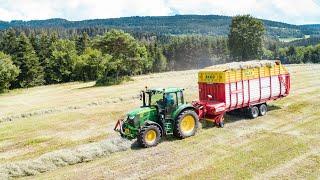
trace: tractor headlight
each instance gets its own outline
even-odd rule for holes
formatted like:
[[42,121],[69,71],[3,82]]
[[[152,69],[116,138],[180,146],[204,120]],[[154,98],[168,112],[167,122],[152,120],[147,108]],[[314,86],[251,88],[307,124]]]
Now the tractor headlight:
[[134,120],[135,116],[134,115],[130,115],[129,114],[128,119],[133,120]]

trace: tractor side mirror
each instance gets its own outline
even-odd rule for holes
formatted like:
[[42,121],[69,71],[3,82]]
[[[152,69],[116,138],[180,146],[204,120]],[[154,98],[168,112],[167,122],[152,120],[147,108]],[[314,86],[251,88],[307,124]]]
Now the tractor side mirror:
[[207,95],[209,101],[212,101],[213,99],[212,95],[208,94],[210,95]]
[[142,100],[142,93],[140,93],[140,100]]

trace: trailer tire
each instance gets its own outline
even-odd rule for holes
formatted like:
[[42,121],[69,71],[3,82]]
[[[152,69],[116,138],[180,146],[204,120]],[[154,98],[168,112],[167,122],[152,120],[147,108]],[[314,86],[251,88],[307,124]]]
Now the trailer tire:
[[265,104],[261,104],[259,107],[259,115],[262,116],[266,115],[267,111],[267,105]]
[[149,125],[142,128],[139,133],[137,139],[138,143],[143,147],[147,148],[149,147],[156,146],[159,142],[161,137],[161,133],[159,128],[157,126],[153,125]]
[[248,114],[249,118],[254,119],[258,117],[259,115],[259,108],[257,106],[253,106],[248,109]]
[[196,132],[198,127],[199,119],[199,118],[195,111],[191,110],[186,110],[182,112],[181,112],[177,118],[174,125],[174,129],[173,132],[174,136],[181,139],[195,135]]
[[224,122],[223,121],[218,123],[218,127],[223,128],[224,126]]

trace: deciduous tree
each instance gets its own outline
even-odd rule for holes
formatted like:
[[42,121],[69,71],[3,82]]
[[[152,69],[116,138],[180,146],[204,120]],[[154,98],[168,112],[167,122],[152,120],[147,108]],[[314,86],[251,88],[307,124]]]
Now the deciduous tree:
[[263,23],[259,20],[249,15],[243,15],[241,16],[237,16],[233,17],[228,38],[228,44],[230,51],[232,57],[236,60],[242,60],[240,61],[246,60],[260,58],[262,53],[262,43],[263,37],[265,30]]
[[10,56],[5,54],[2,52],[0,52],[0,92],[2,92],[10,88],[11,82],[15,80],[15,79],[18,75],[20,71],[19,70],[13,63]]

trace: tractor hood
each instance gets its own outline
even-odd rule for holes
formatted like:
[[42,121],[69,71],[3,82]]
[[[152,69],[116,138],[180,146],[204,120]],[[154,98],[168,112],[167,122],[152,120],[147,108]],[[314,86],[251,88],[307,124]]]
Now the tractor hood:
[[140,107],[142,108],[137,108],[131,111],[130,111],[127,113],[128,117],[134,117],[138,115],[142,115],[142,114],[150,112],[153,108],[154,109],[155,108],[145,107]]
[[135,109],[127,113],[128,117],[129,120],[133,120],[137,123],[139,120],[139,124],[143,124],[144,121],[149,120],[156,120],[157,118],[157,109],[154,107],[142,107]]

